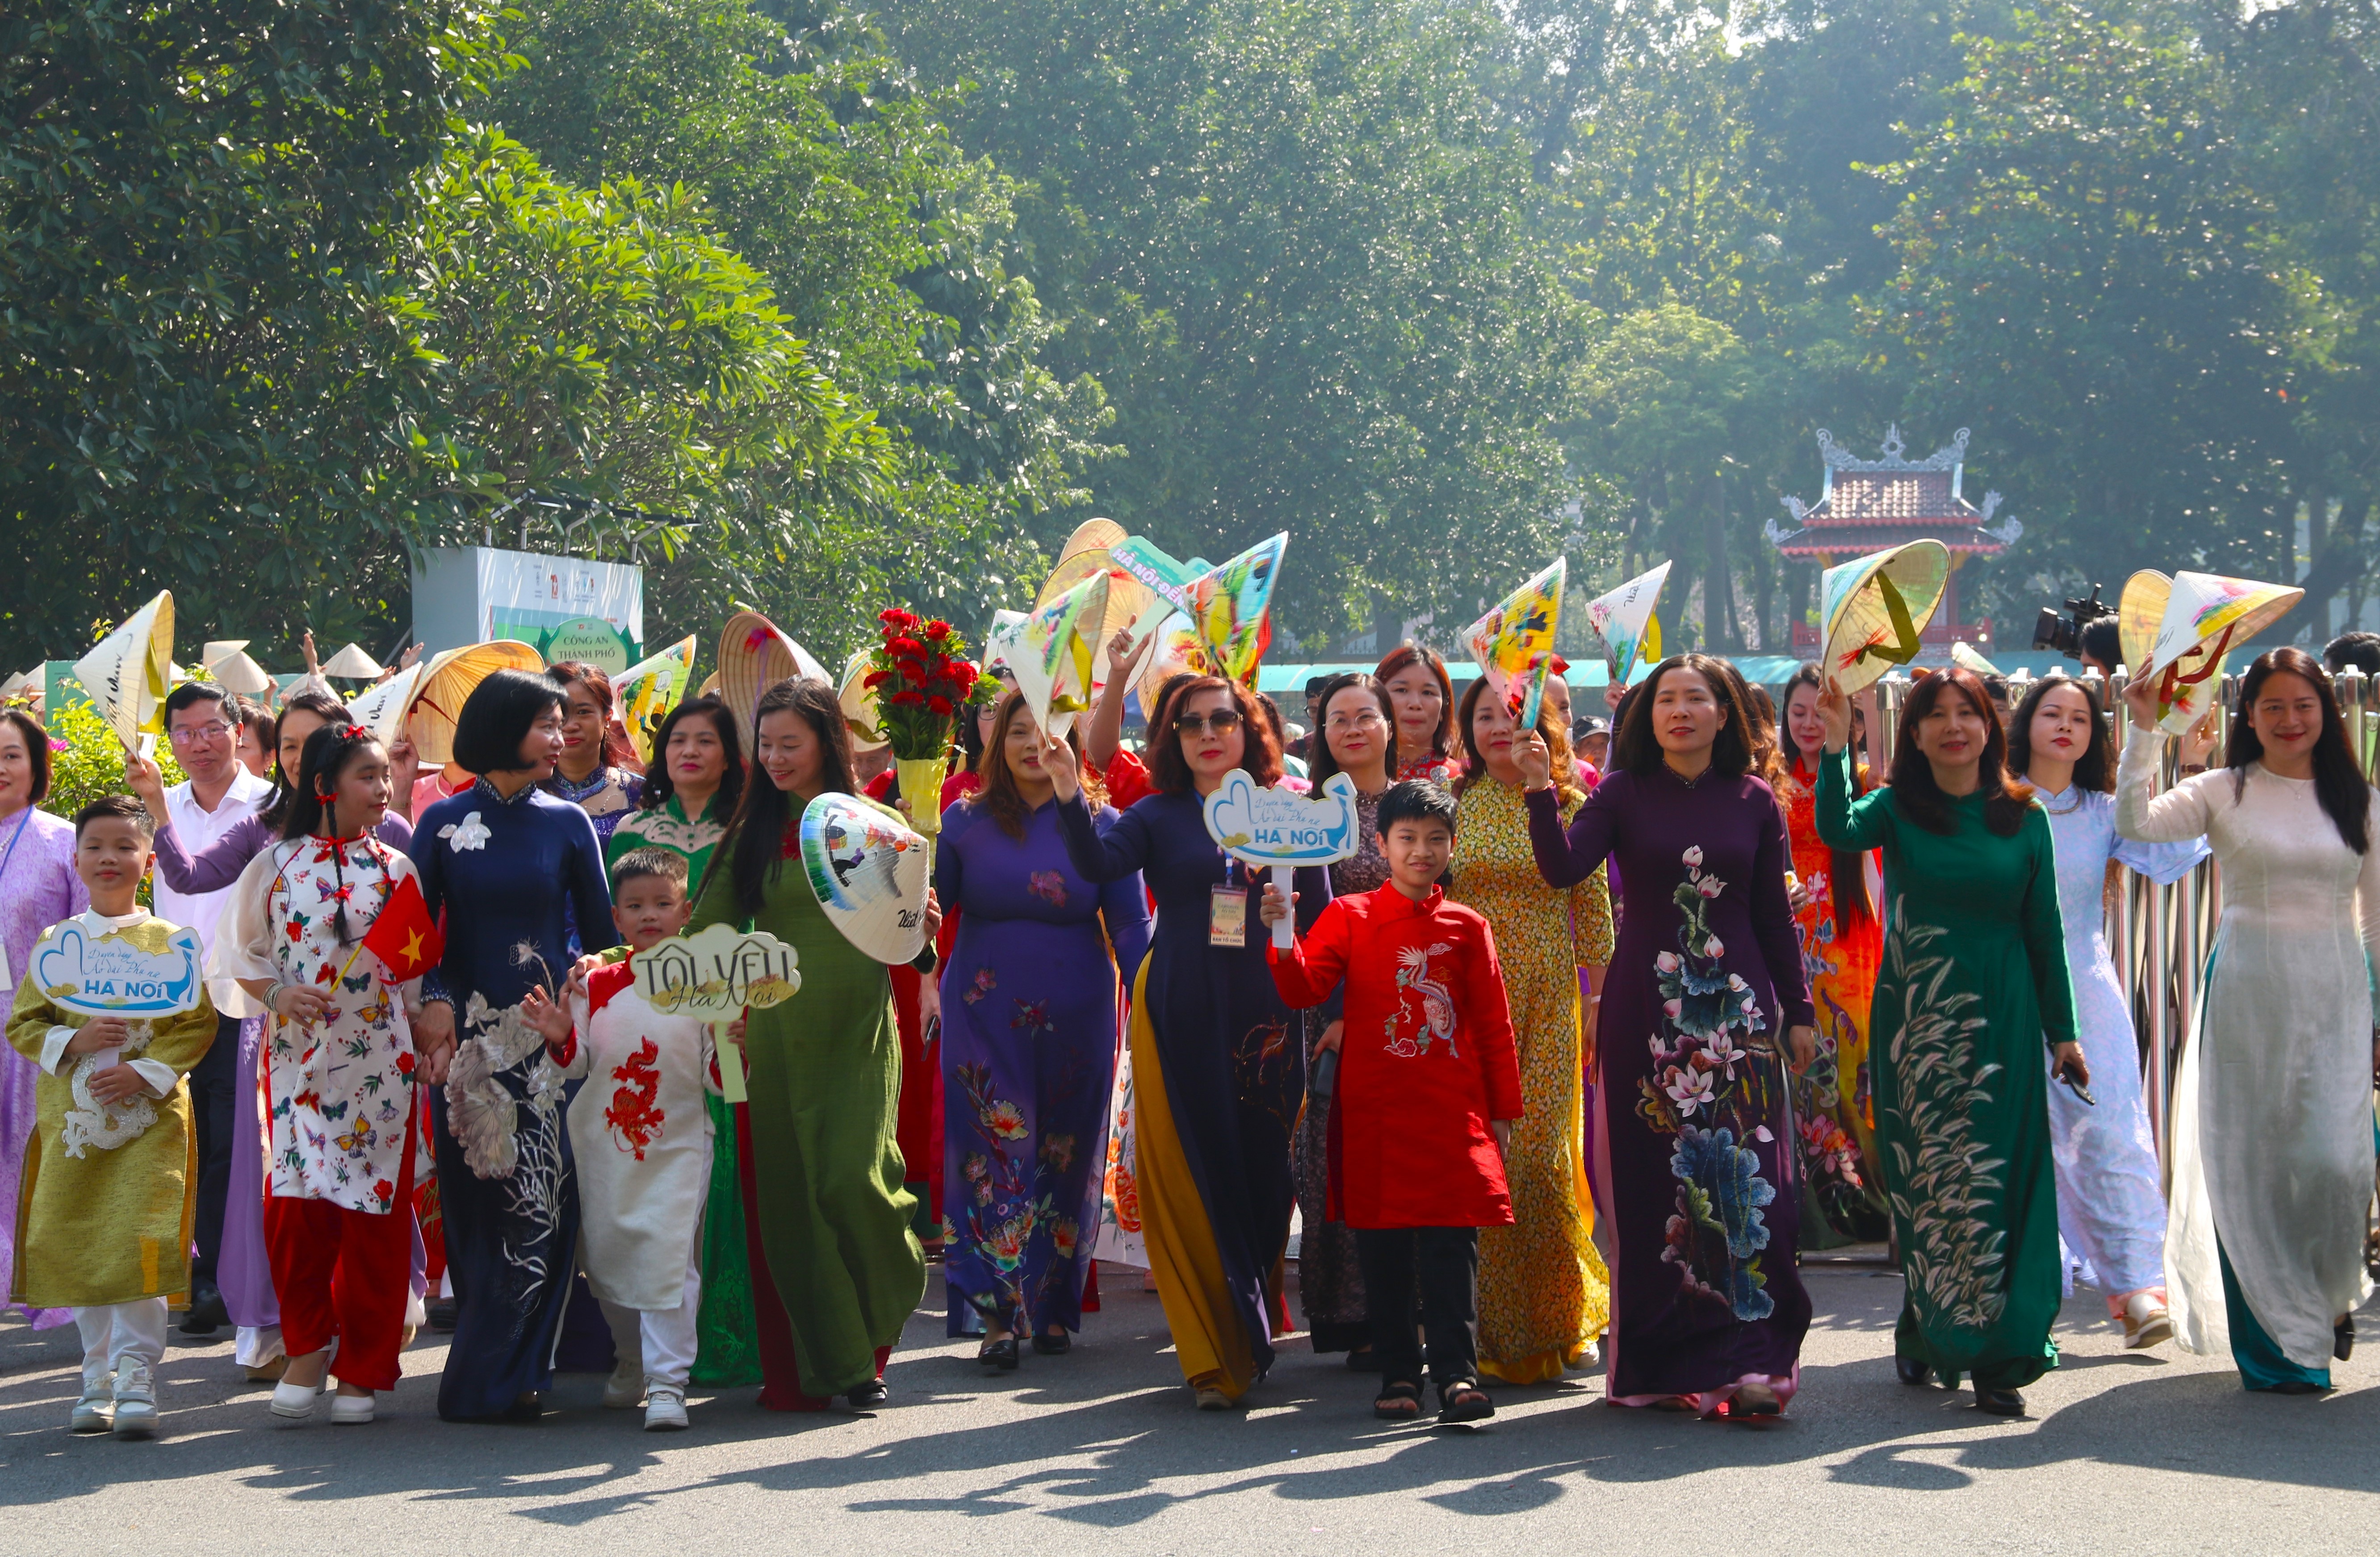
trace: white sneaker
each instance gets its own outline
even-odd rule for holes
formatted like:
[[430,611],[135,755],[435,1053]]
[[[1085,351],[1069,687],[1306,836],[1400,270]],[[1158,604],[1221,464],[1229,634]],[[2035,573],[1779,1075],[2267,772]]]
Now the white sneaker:
[[111,1377],[103,1376],[95,1381],[87,1381],[80,1398],[70,1414],[70,1431],[80,1434],[104,1433],[112,1430],[115,1417]]
[[645,1431],[684,1430],[689,1426],[683,1391],[671,1386],[656,1385],[648,1390],[644,1426]]
[[2126,1335],[2126,1349],[2144,1349],[2157,1345],[2172,1338],[2173,1327],[2168,1308],[2151,1291],[2135,1292],[2128,1300],[2122,1320]]
[[322,1385],[301,1385],[285,1381],[276,1384],[272,1396],[270,1409],[273,1417],[293,1422],[301,1422],[311,1418]]
[[330,1421],[334,1426],[368,1424],[374,1419],[376,1398],[373,1394],[351,1395],[342,1393],[332,1396]]
[[623,1361],[615,1365],[603,1388],[601,1405],[607,1409],[632,1409],[644,1402],[646,1395],[645,1379],[640,1367]]
[[113,1396],[113,1433],[118,1440],[144,1440],[155,1436],[160,1414],[155,1402],[153,1375],[150,1365],[136,1358],[128,1358],[116,1368]]

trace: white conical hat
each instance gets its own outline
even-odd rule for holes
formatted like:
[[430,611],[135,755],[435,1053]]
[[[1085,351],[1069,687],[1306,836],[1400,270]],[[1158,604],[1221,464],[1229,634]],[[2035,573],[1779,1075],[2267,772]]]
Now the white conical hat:
[[930,861],[927,841],[888,809],[847,795],[828,792],[812,800],[804,809],[799,829],[803,863],[811,889],[826,917],[855,948],[880,963],[896,967],[916,960],[927,943],[924,913]]
[[320,668],[324,675],[350,679],[371,679],[382,675],[383,668],[358,644],[350,641]]
[[162,703],[169,689],[175,607],[170,591],[162,591],[129,616],[75,663],[73,672],[103,718],[128,748],[137,748],[141,736],[160,734],[163,727]]
[[864,685],[873,659],[873,651],[862,650],[855,652],[847,663],[839,685],[839,700],[856,751],[875,751],[890,744],[880,730],[880,713],[875,690]]
[[815,679],[833,685],[833,678],[817,660],[764,615],[748,610],[732,615],[722,629],[717,657],[721,698],[735,717],[745,753],[755,752],[755,712],[761,694],[778,682],[795,677]]
[[1026,614],[1024,621],[1014,628],[1002,658],[1038,725],[1062,738],[1073,724],[1075,715],[1089,705],[1096,648],[1084,635],[1102,624],[1111,577],[1102,569],[1062,595]]
[[1566,579],[1566,558],[1559,558],[1473,624],[1463,639],[1492,689],[1524,730],[1535,726],[1547,678],[1556,655],[1554,646]]
[[384,746],[393,744],[403,731],[406,720],[428,667],[419,662],[348,700],[348,706],[356,723],[367,729]]
[[640,760],[649,763],[656,759],[651,745],[656,731],[680,699],[690,675],[697,650],[697,638],[691,634],[632,666],[613,681],[620,719]]
[[202,648],[200,663],[202,668],[214,682],[232,693],[252,698],[261,696],[274,686],[272,675],[244,651],[249,640],[210,640]]
[[2159,725],[2175,734],[2184,733],[2204,716],[2219,687],[2228,651],[2287,613],[2304,597],[2302,588],[2185,571],[2175,574],[2156,637],[2140,674],[2155,682]]
[[500,669],[516,669],[535,673],[544,670],[544,660],[533,645],[515,639],[497,639],[443,651],[419,666],[421,674],[400,718],[423,764],[443,765],[453,760],[453,743],[457,717],[472,691],[490,675]]
[[1961,639],[1952,642],[1949,654],[1952,663],[1979,675],[2001,675],[2006,674],[1973,646]]
[[1923,539],[1852,560],[1825,570],[1821,589],[1824,649],[1820,670],[1849,694],[1876,682],[1891,666],[1907,664],[1917,656],[1923,632],[1940,604],[1950,569],[1948,549],[1938,541]]
[[1672,565],[1667,561],[1589,602],[1586,611],[1588,624],[1605,642],[1609,652],[1612,683],[1625,687],[1639,664],[1658,662],[1661,657],[1661,634],[1656,609]]

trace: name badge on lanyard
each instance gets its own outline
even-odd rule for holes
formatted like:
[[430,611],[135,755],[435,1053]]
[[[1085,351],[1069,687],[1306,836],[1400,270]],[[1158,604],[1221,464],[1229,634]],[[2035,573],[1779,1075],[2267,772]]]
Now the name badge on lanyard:
[[1217,885],[1210,889],[1210,914],[1209,931],[1210,946],[1243,948],[1246,945],[1247,888],[1227,885]]

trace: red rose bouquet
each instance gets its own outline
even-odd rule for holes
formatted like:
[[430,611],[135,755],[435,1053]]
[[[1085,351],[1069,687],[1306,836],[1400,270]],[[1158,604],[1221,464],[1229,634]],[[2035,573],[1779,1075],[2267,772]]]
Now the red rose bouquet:
[[882,640],[873,651],[864,684],[876,697],[879,733],[887,740],[898,766],[901,789],[921,831],[937,832],[941,785],[947,774],[955,719],[973,705],[989,699],[998,686],[982,678],[960,635],[944,620],[923,620],[915,614],[895,606],[879,613]]

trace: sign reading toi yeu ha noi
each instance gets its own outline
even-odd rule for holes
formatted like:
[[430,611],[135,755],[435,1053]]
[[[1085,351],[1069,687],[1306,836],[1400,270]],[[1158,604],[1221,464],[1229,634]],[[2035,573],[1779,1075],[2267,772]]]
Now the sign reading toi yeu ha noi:
[[203,955],[196,931],[185,927],[173,931],[163,951],[152,952],[115,933],[92,938],[78,919],[67,919],[51,928],[33,947],[30,975],[54,1005],[88,1016],[152,1019],[191,1010],[197,1005],[202,984]]
[[[636,991],[658,1011],[716,1022],[729,1021],[748,1008],[766,1008],[784,1002],[798,991],[801,982],[795,948],[763,931],[739,931],[725,924],[712,924],[692,936],[673,936],[628,958]],[[726,1101],[745,1101],[742,1066],[722,1057],[720,1072]]]

